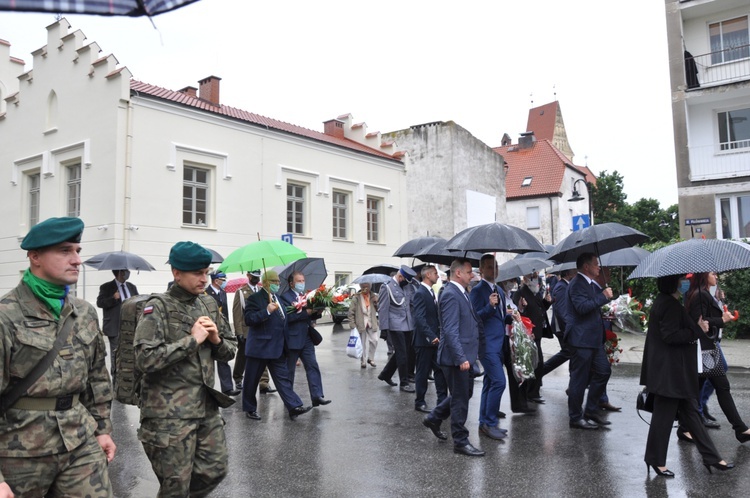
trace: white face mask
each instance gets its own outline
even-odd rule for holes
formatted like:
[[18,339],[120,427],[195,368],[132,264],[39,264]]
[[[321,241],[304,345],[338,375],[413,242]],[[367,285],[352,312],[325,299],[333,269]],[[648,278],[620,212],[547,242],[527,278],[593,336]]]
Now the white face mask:
[[717,287],[716,285],[709,287],[709,291],[710,295],[715,297],[716,293]]
[[517,284],[514,282],[506,282],[504,285],[505,290],[508,292],[513,292],[517,290]]
[[539,283],[537,282],[531,282],[527,284],[527,285],[529,289],[533,294],[537,294],[539,291]]

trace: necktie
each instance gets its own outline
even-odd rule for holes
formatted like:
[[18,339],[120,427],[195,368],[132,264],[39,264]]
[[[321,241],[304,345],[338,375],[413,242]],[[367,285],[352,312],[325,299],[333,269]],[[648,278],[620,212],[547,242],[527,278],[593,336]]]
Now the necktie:
[[431,288],[429,289],[434,302],[437,304],[437,300],[433,289]]
[[123,301],[129,298],[130,296],[127,287],[125,283],[121,283],[120,285],[121,291],[120,290],[121,297],[121,301]]
[[278,301],[276,297],[276,295],[272,295],[273,302],[279,304],[278,310],[282,318],[285,318],[285,313],[284,315],[283,307]]

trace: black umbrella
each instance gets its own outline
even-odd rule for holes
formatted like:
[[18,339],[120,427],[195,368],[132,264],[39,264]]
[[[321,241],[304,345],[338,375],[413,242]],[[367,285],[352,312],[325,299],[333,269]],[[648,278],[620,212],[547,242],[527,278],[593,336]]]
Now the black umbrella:
[[394,265],[388,264],[380,264],[382,265],[377,265],[369,268],[363,272],[363,275],[374,274],[390,275],[399,270],[399,267]]
[[545,247],[545,252],[530,252],[519,254],[514,259],[529,258],[533,258],[540,259],[544,260],[549,259],[549,253],[555,249],[555,245],[549,244],[541,244]]
[[535,258],[516,258],[499,265],[498,270],[497,282],[503,281],[533,273],[552,266],[553,262],[552,261]]
[[603,254],[600,258],[601,267],[613,267],[636,266],[647,256],[651,254],[649,251],[638,247],[629,247],[605,254]]
[[288,280],[291,275],[295,272],[301,272],[305,277],[305,282],[306,290],[312,290],[316,289],[324,282],[328,275],[323,258],[302,258],[286,265],[277,270],[280,281],[280,286],[279,293],[282,293],[289,289]]
[[376,284],[380,284],[388,282],[392,277],[383,274],[375,273],[370,274],[365,274],[353,280],[352,284],[369,284],[373,285]]
[[465,229],[446,242],[445,248],[449,250],[468,251],[473,251],[481,253],[496,252],[502,252],[523,253],[535,251],[540,252],[545,252],[544,246],[530,233],[518,227],[495,222],[487,224]]
[[692,239],[676,243],[657,250],[645,257],[627,279],[651,277],[659,277],[691,273],[722,272],[739,269],[750,268],[750,245],[741,242],[719,239]]
[[216,251],[210,248],[205,248],[212,254],[212,258],[211,263],[220,263],[224,261],[224,260],[223,256]]
[[421,237],[410,240],[405,243],[396,250],[393,255],[395,257],[412,257],[417,252],[439,241],[446,241],[441,237],[435,237],[427,236],[425,237]]
[[156,270],[145,259],[135,254],[123,251],[101,253],[96,255],[83,262],[85,264],[99,270],[114,270],[127,269],[149,271]]
[[593,253],[601,255],[636,245],[647,240],[648,236],[637,230],[618,223],[605,223],[594,225],[572,233],[558,244],[548,258],[558,262],[568,262],[575,261],[582,253]]
[[443,239],[428,246],[414,254],[413,257],[417,258],[426,263],[450,265],[454,259],[464,257],[470,261],[473,266],[478,266],[482,256],[482,253],[470,251],[469,252],[457,251],[449,251],[446,247],[448,241]]
[[61,13],[82,14],[90,14],[110,16],[153,16],[173,10],[197,1],[196,0],[76,0],[0,0],[0,10]]

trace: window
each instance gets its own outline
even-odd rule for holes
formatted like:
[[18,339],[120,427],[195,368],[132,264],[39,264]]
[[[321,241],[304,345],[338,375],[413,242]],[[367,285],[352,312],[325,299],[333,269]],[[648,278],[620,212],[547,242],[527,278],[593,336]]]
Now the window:
[[335,282],[334,287],[348,286],[351,278],[351,273],[346,272],[335,272]]
[[524,187],[530,186],[532,182],[533,177],[525,177],[523,181],[521,186]]
[[208,206],[209,174],[209,170],[193,167],[185,166],[183,172],[183,224],[201,226],[207,226]]
[[342,239],[347,239],[348,200],[348,196],[346,193],[337,191],[332,191],[332,214],[333,238]]
[[367,199],[367,242],[380,242],[380,226],[381,222],[380,215],[380,209],[381,201],[380,199],[368,196]]
[[731,229],[732,225],[732,217],[731,212],[730,203],[729,199],[721,199],[720,203],[721,217],[721,231],[720,236],[725,239],[728,239],[732,237]]
[[721,151],[750,147],[750,108],[746,108],[717,113],[718,119],[719,138]]
[[526,214],[526,219],[527,229],[536,229],[540,228],[540,211],[538,206],[534,207],[527,207]]
[[730,196],[719,199],[717,218],[719,221],[716,228],[717,232],[717,238],[722,238],[726,239],[731,238],[746,238],[750,237],[750,194],[745,193],[737,196]]
[[67,216],[72,217],[80,217],[81,188],[81,165],[79,164],[67,166]]
[[287,232],[300,235],[304,235],[305,231],[304,219],[305,199],[305,188],[303,185],[288,183],[287,186]]
[[746,58],[750,57],[750,38],[748,34],[748,17],[745,16],[729,20],[715,23],[709,25],[709,31],[711,50],[711,60],[712,64],[717,64]]
[[40,188],[40,173],[28,174],[28,197],[29,219],[29,228],[35,226],[39,221]]

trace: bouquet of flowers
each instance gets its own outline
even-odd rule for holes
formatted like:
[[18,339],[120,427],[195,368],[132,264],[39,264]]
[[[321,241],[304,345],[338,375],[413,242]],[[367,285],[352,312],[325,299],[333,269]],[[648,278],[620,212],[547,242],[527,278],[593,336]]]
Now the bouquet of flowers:
[[602,307],[602,319],[611,321],[614,326],[623,331],[638,334],[643,334],[647,328],[647,318],[645,313],[641,311],[642,307],[641,303],[627,294],[623,294]]
[[298,297],[291,305],[286,307],[286,314],[290,314],[297,313],[307,308],[307,294]]
[[332,302],[330,307],[332,312],[335,310],[339,310],[348,311],[350,304],[350,295],[346,288],[347,287],[339,287],[333,291]]
[[511,353],[513,362],[513,373],[518,382],[521,383],[526,380],[535,378],[534,370],[538,363],[538,349],[536,344],[531,337],[533,325],[529,318],[523,317],[521,321],[514,321],[512,327],[512,334],[510,338]]
[[613,365],[620,362],[619,355],[624,351],[619,348],[619,339],[617,335],[611,330],[606,330],[606,340],[604,345],[606,354],[608,359],[609,363]]
[[309,308],[322,311],[323,310],[330,307],[334,302],[334,293],[332,287],[326,287],[324,283],[321,286],[307,294],[307,303]]

